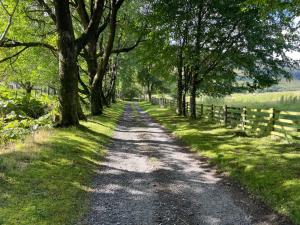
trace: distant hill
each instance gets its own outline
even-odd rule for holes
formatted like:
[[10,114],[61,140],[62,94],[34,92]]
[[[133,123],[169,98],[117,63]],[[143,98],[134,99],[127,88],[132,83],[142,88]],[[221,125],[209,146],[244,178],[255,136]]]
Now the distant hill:
[[298,79],[295,77],[293,80],[289,81],[282,81],[277,85],[275,85],[269,88],[263,90],[262,92],[275,92],[296,91],[300,91],[300,75]]
[[299,70],[292,72],[292,74],[295,80],[300,80],[300,70]]

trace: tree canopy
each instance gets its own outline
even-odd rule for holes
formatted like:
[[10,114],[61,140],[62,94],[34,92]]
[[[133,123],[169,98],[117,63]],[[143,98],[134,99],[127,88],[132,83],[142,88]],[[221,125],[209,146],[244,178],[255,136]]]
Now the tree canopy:
[[17,82],[29,92],[34,86],[54,86],[60,90],[61,126],[78,125],[80,119],[84,118],[81,105],[88,102],[90,113],[94,115],[102,114],[104,106],[108,106],[116,100],[116,95],[122,96],[129,95],[137,97],[147,94],[149,99],[156,93],[167,93],[173,96],[177,95],[178,113],[182,114],[186,96],[190,96],[191,116],[196,117],[196,97],[200,94],[212,96],[221,96],[242,91],[253,91],[275,85],[283,78],[290,79],[290,69],[298,67],[298,62],[288,57],[288,51],[299,51],[299,1],[295,1],[217,0],[189,0],[185,1],[175,0],[140,1],[132,0],[48,0],[21,1],[17,0],[0,0],[0,19],[5,22],[0,25],[0,77],[7,82]]

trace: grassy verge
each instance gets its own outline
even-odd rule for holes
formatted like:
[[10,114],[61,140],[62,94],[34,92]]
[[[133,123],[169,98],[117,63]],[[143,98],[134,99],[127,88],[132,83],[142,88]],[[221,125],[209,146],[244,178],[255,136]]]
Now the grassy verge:
[[89,186],[95,170],[100,164],[102,158],[105,154],[104,144],[106,144],[114,129],[117,121],[123,110],[123,104],[118,104],[106,110],[104,116],[91,118],[87,122],[83,122],[79,128],[60,129],[52,130],[44,130],[37,133],[25,140],[25,142],[5,149],[0,149],[0,225],[18,224],[35,225],[48,225],[76,224],[76,221],[86,212],[88,205],[87,194],[90,190]]
[[152,106],[147,103],[140,103],[141,107],[168,129],[190,146],[192,150],[208,158],[212,164],[216,164],[221,171],[225,172],[244,186],[252,193],[256,195],[270,206],[277,211],[290,217],[296,224],[300,224],[300,147],[296,144],[291,145],[286,143],[273,140],[269,137],[261,138],[257,138],[239,137],[234,130],[228,129],[218,124],[214,124],[203,121],[194,121],[184,118],[176,116],[175,113],[167,109],[162,109],[157,106]]

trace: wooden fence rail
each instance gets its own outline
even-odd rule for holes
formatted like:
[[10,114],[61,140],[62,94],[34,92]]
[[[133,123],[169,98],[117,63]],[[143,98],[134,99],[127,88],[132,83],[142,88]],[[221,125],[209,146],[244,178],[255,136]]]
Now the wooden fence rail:
[[[281,111],[274,108],[268,109],[264,109],[244,107],[233,107],[225,105],[224,106],[214,105],[198,104],[196,110],[197,118],[211,120],[216,122],[220,122],[226,125],[226,126],[239,127],[245,131],[261,136],[273,135],[286,138],[290,138],[300,140],[300,112],[285,111]],[[175,111],[177,106],[176,100],[161,98],[152,98],[152,104],[159,105],[164,108],[168,107]],[[185,115],[189,115],[189,102],[186,102],[186,106],[185,108],[186,112]]]

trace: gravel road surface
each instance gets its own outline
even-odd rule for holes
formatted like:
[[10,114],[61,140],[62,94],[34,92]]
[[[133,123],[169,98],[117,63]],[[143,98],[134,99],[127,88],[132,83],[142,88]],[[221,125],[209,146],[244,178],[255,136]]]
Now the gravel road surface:
[[281,225],[285,225],[289,223],[249,197],[245,193],[230,182],[220,176],[203,160],[191,153],[166,132],[160,125],[156,123],[136,105],[127,105],[124,114],[121,119],[110,144],[108,148],[108,154],[102,166],[97,171],[91,193],[91,209],[82,224],[97,225],[178,225]]

